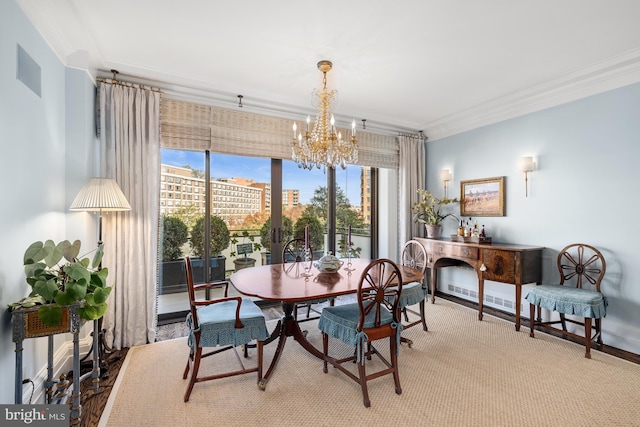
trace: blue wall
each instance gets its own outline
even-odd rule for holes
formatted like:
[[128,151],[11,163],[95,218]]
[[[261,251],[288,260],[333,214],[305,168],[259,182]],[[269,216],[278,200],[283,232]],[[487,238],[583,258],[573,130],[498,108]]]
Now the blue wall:
[[[640,83],[629,86],[449,137],[427,143],[427,187],[440,195],[443,190],[438,177],[439,169],[450,168],[454,177],[447,195],[460,197],[459,180],[504,176],[506,183],[506,217],[477,218],[494,241],[544,246],[544,276],[546,281],[557,280],[555,260],[558,251],[568,244],[581,242],[593,245],[602,251],[607,261],[607,271],[602,290],[609,299],[608,315],[603,322],[605,343],[640,354],[640,267],[636,233],[640,234],[639,203],[636,190],[640,180]],[[471,272],[460,269],[442,270],[439,289],[448,293],[450,284],[475,289],[475,277]],[[529,174],[529,197],[525,197],[524,174],[517,169],[520,156],[534,156],[537,170]],[[513,299],[513,289],[504,284],[489,284],[487,292]],[[455,233],[455,220],[446,223],[444,236]],[[524,312],[528,317],[528,303]]]
[[[68,206],[88,176],[92,176],[96,148],[93,122],[95,91],[93,83],[85,71],[66,68],[26,18],[14,1],[0,1],[0,143],[3,161],[0,170],[0,180],[3,184],[3,201],[0,207],[0,303],[3,321],[0,333],[0,370],[3,380],[0,384],[0,403],[13,403],[15,355],[8,315],[5,309],[6,305],[27,295],[30,289],[24,278],[22,259],[25,250],[33,241],[44,240],[80,239],[85,246],[96,241],[95,220],[87,213],[68,213]],[[46,337],[24,341],[24,377],[33,379],[37,386],[35,399],[41,391],[41,384],[45,374],[47,347]],[[16,78],[17,50],[18,43],[41,69],[41,97]],[[55,344],[56,366],[62,366],[67,362],[69,334],[56,335]],[[81,336],[89,341],[89,328],[85,327]],[[30,389],[24,386],[28,396]]]

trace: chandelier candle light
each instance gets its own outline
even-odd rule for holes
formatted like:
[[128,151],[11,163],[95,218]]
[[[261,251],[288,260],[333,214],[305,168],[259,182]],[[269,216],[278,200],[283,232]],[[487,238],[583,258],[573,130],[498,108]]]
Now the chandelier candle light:
[[323,74],[323,87],[321,91],[314,91],[319,100],[315,124],[311,130],[310,115],[306,120],[306,127],[304,132],[297,132],[297,124],[293,122],[292,159],[297,163],[299,167],[310,170],[315,166],[319,170],[321,166],[334,168],[339,164],[344,170],[347,163],[352,163],[356,161],[358,152],[357,148],[355,119],[352,121],[351,136],[343,139],[341,132],[336,133],[334,116],[331,112],[331,104],[337,92],[333,90],[329,92],[326,86],[326,75],[332,68],[332,63],[327,60],[322,60],[316,65]]

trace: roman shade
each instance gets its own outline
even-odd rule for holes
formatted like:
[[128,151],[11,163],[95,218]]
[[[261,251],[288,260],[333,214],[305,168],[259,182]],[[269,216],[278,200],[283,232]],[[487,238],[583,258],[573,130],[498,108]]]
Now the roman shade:
[[[202,151],[207,150],[218,153],[236,155],[257,155],[261,157],[290,160],[292,156],[291,150],[292,124],[291,120],[242,111],[238,111],[188,102],[168,99],[163,97],[160,110],[161,122],[161,147],[166,148]],[[397,138],[358,131],[358,165],[392,169],[398,169],[399,150]],[[339,129],[344,135],[348,134],[348,129]]]

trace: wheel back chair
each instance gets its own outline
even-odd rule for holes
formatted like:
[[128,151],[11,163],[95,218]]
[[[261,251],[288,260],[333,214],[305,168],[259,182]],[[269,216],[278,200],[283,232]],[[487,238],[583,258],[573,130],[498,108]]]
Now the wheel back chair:
[[[297,262],[301,262],[305,261],[305,240],[300,238],[295,238],[288,241],[283,248],[282,255],[282,263]],[[298,322],[298,309],[306,307],[307,308],[306,319],[300,321],[314,320],[319,317],[315,317],[311,318],[310,315],[312,309],[312,305],[323,303],[329,300],[332,306],[334,303],[334,298],[329,299],[326,298],[322,299],[312,300],[304,303],[296,304],[294,311],[294,319]],[[311,260],[313,260],[313,251],[311,247],[309,247],[309,255]]]
[[[362,273],[357,290],[357,303],[339,305],[323,308],[318,325],[323,337],[323,372],[328,373],[327,365],[329,363],[355,381],[360,383],[364,406],[370,407],[367,385],[367,381],[389,374],[393,375],[396,394],[402,394],[398,371],[398,357],[402,327],[400,316],[399,301],[403,288],[401,272],[396,264],[387,259],[379,259],[371,262]],[[328,356],[329,336],[336,338],[355,348],[355,354],[339,359]],[[373,373],[367,374],[365,367],[365,359],[370,359],[374,354],[382,361],[386,368]],[[389,338],[389,349],[390,361],[385,358],[371,343],[384,338]],[[358,375],[354,374],[347,366],[351,366],[352,361],[357,363]]]
[[[427,292],[426,278],[419,282],[413,282],[403,285],[402,292],[399,302],[399,307],[404,315],[405,322],[408,322],[403,325],[403,330],[417,325],[422,324],[424,331],[428,331],[425,316],[425,300]],[[422,244],[415,240],[409,240],[404,245],[401,256],[401,264],[418,270],[424,275],[427,265],[427,254]],[[409,323],[408,312],[419,315],[420,319]],[[419,313],[406,307],[419,304]],[[402,337],[402,342],[406,342],[410,348],[413,343],[410,339]]]
[[[575,338],[586,344],[585,358],[591,358],[590,350],[593,339],[602,346],[601,320],[606,314],[607,301],[599,289],[606,270],[606,264],[603,255],[595,248],[586,244],[570,244],[560,251],[557,258],[557,264],[560,275],[560,283],[556,285],[541,285],[534,288],[527,294],[526,299],[530,304],[530,336],[534,338],[534,326],[541,326]],[[541,314],[541,308],[559,312],[560,320],[550,321],[542,321]],[[567,330],[567,322],[584,326],[584,337]],[[567,319],[566,315],[574,315],[584,320]],[[560,322],[562,329],[552,326]],[[538,307],[537,319],[535,315],[536,307]],[[596,321],[592,327],[592,319]],[[592,335],[594,328],[596,333]]]
[[[248,373],[257,372],[258,384],[262,379],[263,344],[268,335],[265,318],[260,308],[248,298],[234,297],[228,297],[228,282],[217,282],[194,285],[193,274],[190,257],[185,257],[185,266],[190,308],[186,321],[189,331],[188,343],[190,351],[182,379],[186,379],[191,368],[192,372],[186,392],[184,396],[184,402],[188,401],[195,383]],[[220,353],[227,350],[233,350],[241,368],[237,370],[203,377],[198,377],[201,359]],[[249,357],[245,346],[253,340],[257,340],[257,366],[246,368],[236,350],[236,346],[245,345],[244,357]],[[196,291],[216,287],[224,287],[224,297],[216,299],[196,299]],[[204,347],[220,347],[208,353],[203,354]]]

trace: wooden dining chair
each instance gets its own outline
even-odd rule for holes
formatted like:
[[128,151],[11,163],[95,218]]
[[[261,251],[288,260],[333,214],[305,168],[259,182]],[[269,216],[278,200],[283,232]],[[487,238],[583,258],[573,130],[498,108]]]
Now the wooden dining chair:
[[[425,315],[425,299],[428,291],[425,280],[413,282],[403,285],[402,293],[400,298],[399,305],[400,309],[404,315],[405,323],[402,329],[407,329],[417,325],[422,324],[424,331],[428,331]],[[404,244],[401,256],[401,264],[420,271],[424,275],[427,265],[427,255],[424,246],[415,240],[409,240]],[[419,315],[420,319],[409,323],[409,318],[407,312]],[[401,342],[406,342],[410,348],[413,343],[411,340],[403,337]],[[419,313],[409,308],[407,308],[419,303]]]
[[[396,395],[402,393],[398,370],[398,352],[402,328],[399,306],[399,300],[403,289],[400,269],[393,261],[386,259],[379,259],[371,262],[362,273],[357,290],[357,302],[323,308],[318,325],[323,337],[323,352],[324,356],[323,369],[324,373],[328,372],[327,366],[329,363],[355,381],[360,383],[364,406],[371,407],[367,385],[367,381],[389,374],[393,375]],[[336,338],[355,348],[355,355],[339,359],[328,356],[329,336]],[[370,359],[373,354],[377,356],[387,368],[367,374],[364,360]],[[390,359],[389,361],[373,346],[372,342],[388,338]],[[350,366],[352,362],[357,362],[358,376],[351,372],[346,366]]]
[[[185,267],[190,309],[186,322],[189,329],[188,343],[190,350],[186,367],[182,378],[186,380],[192,367],[192,372],[186,392],[184,396],[184,402],[188,401],[195,383],[233,376],[257,371],[257,382],[262,381],[263,345],[268,336],[265,318],[260,308],[248,298],[234,297],[228,297],[228,282],[219,282],[194,285],[193,274],[190,257],[185,257]],[[241,368],[237,370],[203,377],[198,377],[201,360],[206,357],[221,353],[228,350],[233,350]],[[255,367],[245,367],[237,351],[236,347],[253,341],[256,340],[257,354],[257,363]],[[196,291],[215,287],[224,287],[224,298],[204,300],[196,298]],[[203,347],[219,347],[215,350],[203,355]],[[249,356],[245,347],[245,357]]]
[[[300,238],[295,238],[288,241],[283,248],[282,255],[282,263],[299,262],[303,262],[305,259],[305,240]],[[297,304],[295,306],[293,315],[295,320],[298,321],[298,308],[307,308],[306,318],[302,321],[318,319],[316,317],[311,318],[310,315],[312,309],[312,305],[326,302],[328,299],[319,299]],[[310,257],[313,261],[313,251],[311,247],[309,247]]]
[[[542,285],[532,288],[525,298],[530,304],[530,336],[534,337],[534,326],[544,327],[585,342],[585,357],[590,359],[591,342],[595,340],[599,345],[603,345],[601,330],[601,320],[606,314],[607,300],[599,289],[606,270],[606,262],[600,251],[589,245],[580,243],[568,245],[559,252],[557,259],[557,265],[560,275],[560,284]],[[559,320],[542,321],[541,308],[559,312]],[[582,326],[584,330],[584,337],[567,330],[567,322]],[[552,325],[561,324],[561,329]],[[595,326],[592,325],[592,319],[595,320]],[[574,315],[570,319],[566,315]],[[536,318],[536,306],[538,309]]]

